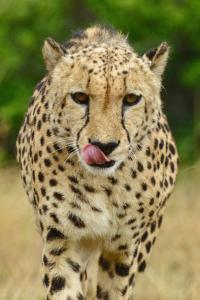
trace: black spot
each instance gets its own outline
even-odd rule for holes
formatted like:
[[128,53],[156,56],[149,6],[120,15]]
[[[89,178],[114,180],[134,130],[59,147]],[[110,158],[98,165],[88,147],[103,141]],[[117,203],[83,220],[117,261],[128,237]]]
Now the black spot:
[[142,214],[144,212],[144,208],[142,206],[139,210],[138,208],[138,212]]
[[68,176],[69,180],[73,183],[78,184],[79,183],[78,179],[74,176]]
[[67,262],[70,266],[73,271],[78,273],[78,271],[79,273],[81,268],[80,265],[78,263],[73,261],[69,258],[68,257]]
[[143,256],[143,255],[140,251],[137,259],[138,263],[139,262],[142,260]]
[[[124,168],[125,164],[123,161],[119,166],[118,169],[121,170]],[[130,137],[128,140],[130,141]],[[128,134],[128,133],[127,132],[127,134]]]
[[41,187],[41,192],[42,196],[45,196],[46,194],[46,189],[43,187]]
[[146,183],[142,183],[142,186],[141,184],[143,191],[145,191],[147,190],[147,184]]
[[51,213],[50,216],[52,218],[54,222],[58,224],[59,222],[57,215],[55,213]]
[[131,174],[132,178],[136,179],[135,178],[137,177],[137,172],[134,170],[132,170]]
[[158,142],[157,138],[155,138],[154,143],[154,149],[156,150],[158,146]]
[[34,162],[37,162],[38,160],[38,154],[36,154],[38,153],[34,154]]
[[160,191],[157,191],[156,196],[158,199],[160,196]]
[[164,143],[163,139],[161,139],[159,145],[160,150],[163,149],[164,145]]
[[152,168],[152,166],[151,162],[148,161],[147,164],[147,168],[150,169]]
[[109,270],[111,265],[109,261],[107,260],[101,255],[99,259],[99,265],[101,266],[104,271],[108,271]]
[[81,218],[74,214],[70,213],[68,217],[68,218],[75,226],[79,228],[83,228],[85,227],[85,223],[83,222]]
[[149,213],[149,216],[151,219],[154,214],[156,212],[153,210],[152,209]]
[[45,123],[47,121],[46,114],[44,112],[42,115],[42,121]]
[[173,183],[173,179],[170,175],[169,180],[171,185],[173,185],[174,181]]
[[165,178],[164,183],[165,187],[167,188],[168,186],[168,182]]
[[126,203],[124,204],[123,205],[123,209],[125,209],[125,210],[129,208],[130,208],[130,204]]
[[84,300],[84,298],[82,294],[80,293],[78,293],[77,298],[79,300]]
[[42,124],[40,119],[37,124],[37,130],[40,130],[41,128],[41,126]]
[[95,191],[95,190],[92,186],[86,185],[84,185],[84,187],[87,192],[94,193]]
[[162,224],[163,217],[161,216],[160,215],[158,222],[158,225],[159,229]]
[[49,182],[50,186],[56,186],[57,185],[57,181],[54,179],[50,179]]
[[118,180],[116,178],[112,177],[108,177],[108,178],[112,185],[116,185],[118,182]]
[[51,255],[56,256],[60,256],[66,249],[62,247],[63,248],[56,248],[51,250],[50,253]]
[[136,257],[137,257],[138,252],[138,248],[136,248],[133,254],[134,259]]
[[146,252],[149,253],[151,249],[151,241],[148,241],[145,246],[146,248]]
[[44,174],[41,172],[38,173],[38,178],[40,182],[44,182]]
[[166,157],[165,162],[165,167],[167,167],[169,163],[169,159],[170,158]]
[[156,183],[155,177],[151,177],[151,181],[152,185],[154,185],[155,187]]
[[143,221],[140,225],[139,227],[142,228],[147,224]]
[[50,167],[52,164],[50,160],[48,159],[44,159],[44,162],[45,166]]
[[136,219],[134,218],[130,219],[129,219],[127,223],[129,225],[130,225],[136,222]]
[[65,169],[62,165],[58,165],[58,169],[63,172],[65,171]]
[[44,228],[43,223],[41,221],[39,222],[41,231],[43,232]]
[[55,142],[53,146],[55,150],[55,151],[61,153],[63,152],[61,148],[60,150],[60,146],[56,143]]
[[126,293],[128,288],[126,285],[121,291],[121,293],[124,297]]
[[120,263],[116,263],[115,266],[115,271],[117,275],[123,277],[128,276],[130,267],[126,264]]
[[44,144],[44,138],[43,135],[40,139],[40,143],[42,147]]
[[43,208],[43,212],[45,213],[49,210],[48,209],[47,205],[43,205],[42,208]]
[[134,240],[137,236],[138,238],[139,233],[140,232],[135,232],[132,237]]
[[140,272],[144,272],[144,271],[146,267],[146,262],[145,261],[141,261],[143,262],[139,265],[138,270]]
[[164,154],[162,154],[160,159],[161,165],[164,161]]
[[53,194],[54,198],[60,201],[63,201],[64,199],[64,198],[63,194],[62,194],[58,192],[54,192]]
[[46,267],[48,264],[48,260],[46,256],[44,254],[43,257],[43,262]]
[[131,191],[131,188],[129,184],[125,184],[124,186],[127,191]]
[[148,146],[146,150],[146,155],[149,157],[151,154],[150,148]]
[[104,190],[106,194],[108,197],[111,196],[112,192],[112,190],[108,188],[104,187]]
[[47,234],[47,241],[52,241],[58,239],[63,239],[65,238],[64,234],[57,229],[55,228],[49,228],[49,230]]
[[156,222],[155,222],[151,223],[150,229],[152,234],[155,230],[156,228]]
[[118,248],[118,250],[123,251],[128,249],[128,245],[126,244],[122,244],[124,245],[120,245]]
[[77,188],[72,185],[70,185],[71,190],[76,194],[80,195],[81,197],[82,194],[80,190],[80,189]]
[[137,166],[138,171],[143,172],[144,168],[141,162],[139,162],[138,161]]
[[114,241],[118,240],[121,236],[122,235],[116,234],[112,239],[112,241]]
[[141,238],[142,243],[143,242],[147,239],[148,235],[148,233],[149,232],[145,231]]
[[43,279],[43,283],[47,288],[49,285],[49,278],[47,274],[45,274]]
[[51,136],[51,132],[50,129],[47,129],[46,134],[49,138]]
[[50,293],[52,294],[61,290],[65,287],[65,278],[62,276],[56,276],[52,278]]
[[97,284],[97,288],[96,295],[98,299],[101,299],[102,297],[102,290],[100,286],[98,285]]
[[100,212],[99,213],[103,211],[101,210],[100,209],[93,206],[91,206],[91,209],[96,212]]
[[135,195],[135,196],[138,200],[141,196],[141,194],[137,192]]
[[174,145],[170,143],[169,145],[169,149],[172,154],[173,154],[174,156],[176,151],[174,146],[172,146]]
[[53,159],[56,161],[59,161],[59,159],[57,155],[53,155]]
[[134,273],[130,276],[129,281],[129,286],[132,286],[134,281],[135,274]]

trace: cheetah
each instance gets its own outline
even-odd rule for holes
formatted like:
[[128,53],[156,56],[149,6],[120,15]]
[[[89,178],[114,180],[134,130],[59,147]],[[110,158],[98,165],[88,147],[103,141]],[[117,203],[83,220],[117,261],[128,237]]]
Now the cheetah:
[[94,26],[74,34],[66,44],[59,44],[51,38],[45,39],[42,52],[48,74],[37,84],[17,140],[17,159],[20,164],[23,182],[28,197],[34,209],[37,227],[43,240],[42,267],[46,300],[92,300],[96,299],[111,300],[133,299],[133,289],[138,272],[143,272],[162,223],[166,203],[174,187],[178,166],[178,156],[175,143],[165,115],[162,111],[162,105],[160,96],[162,77],[169,54],[169,45],[165,42],[141,56],[136,53],[122,33],[99,26]]

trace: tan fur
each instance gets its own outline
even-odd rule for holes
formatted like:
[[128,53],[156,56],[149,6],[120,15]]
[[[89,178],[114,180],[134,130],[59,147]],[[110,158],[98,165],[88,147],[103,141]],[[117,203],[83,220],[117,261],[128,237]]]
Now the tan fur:
[[[134,279],[137,272],[145,270],[146,262],[162,222],[162,217],[166,202],[173,189],[177,171],[177,152],[165,117],[162,111],[160,96],[161,78],[168,56],[168,45],[161,44],[150,59],[147,54],[140,58],[128,44],[125,37],[100,27],[92,27],[72,38],[65,47],[50,39],[44,43],[43,54],[49,73],[36,88],[23,125],[20,131],[17,143],[18,160],[21,165],[24,185],[35,212],[36,218],[44,243],[43,257],[44,283],[48,299],[63,300],[102,299],[106,300],[131,299],[133,291]],[[119,146],[108,156],[117,163],[110,168],[100,169],[88,165],[83,161],[80,151],[90,138],[106,143],[113,141],[120,141]],[[130,93],[142,95],[141,101],[136,106],[121,108],[124,96]],[[88,108],[75,103],[69,95],[75,92],[85,92],[90,98]]]

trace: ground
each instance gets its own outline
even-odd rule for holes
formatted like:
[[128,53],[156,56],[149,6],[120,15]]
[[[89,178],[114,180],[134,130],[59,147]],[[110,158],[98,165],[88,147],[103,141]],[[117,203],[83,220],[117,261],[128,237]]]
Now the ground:
[[[196,163],[194,167],[183,167],[179,174],[176,188],[169,202],[161,232],[152,253],[150,261],[146,271],[144,275],[139,275],[139,279],[136,286],[135,295],[135,300],[198,300],[200,292],[200,282],[199,278],[200,270],[200,224],[199,220],[200,204],[200,180],[200,163]],[[35,229],[34,219],[31,207],[27,201],[19,175],[19,170],[15,167],[0,169],[0,234],[1,238],[0,249],[0,300],[42,300],[42,285],[40,281],[41,276],[40,271],[40,254],[42,246],[39,236]]]

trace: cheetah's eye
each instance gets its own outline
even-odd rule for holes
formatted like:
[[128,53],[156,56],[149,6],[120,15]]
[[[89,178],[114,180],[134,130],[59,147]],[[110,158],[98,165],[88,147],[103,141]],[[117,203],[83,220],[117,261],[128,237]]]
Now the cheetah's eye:
[[123,104],[126,106],[131,106],[135,105],[139,103],[142,97],[142,95],[137,95],[133,93],[129,93],[131,94],[127,94],[123,99]]
[[79,104],[86,105],[87,105],[89,101],[89,96],[86,94],[82,92],[74,92],[76,93],[72,93],[70,94],[72,99],[77,103]]

